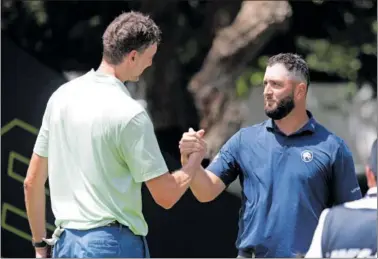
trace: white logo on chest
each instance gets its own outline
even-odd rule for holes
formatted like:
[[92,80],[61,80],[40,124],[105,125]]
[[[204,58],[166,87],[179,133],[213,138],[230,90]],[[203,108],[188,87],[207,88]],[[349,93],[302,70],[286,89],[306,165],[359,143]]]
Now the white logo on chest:
[[313,160],[313,152],[309,150],[304,150],[303,152],[302,150],[301,157],[302,161],[307,162],[305,163],[310,162]]

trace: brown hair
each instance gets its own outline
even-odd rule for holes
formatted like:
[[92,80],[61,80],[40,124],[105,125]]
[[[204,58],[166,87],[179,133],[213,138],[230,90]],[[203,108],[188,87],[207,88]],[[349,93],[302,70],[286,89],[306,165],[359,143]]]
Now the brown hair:
[[308,87],[310,84],[309,70],[307,64],[304,59],[300,56],[296,54],[290,53],[281,53],[276,55],[269,58],[268,62],[268,66],[271,66],[277,64],[283,64],[288,71],[293,72],[299,73],[306,81]]
[[103,58],[111,64],[116,65],[122,62],[123,58],[130,52],[134,50],[142,52],[154,43],[160,43],[161,39],[161,30],[150,17],[141,13],[132,11],[130,12],[123,13],[114,19],[108,26],[103,35]]

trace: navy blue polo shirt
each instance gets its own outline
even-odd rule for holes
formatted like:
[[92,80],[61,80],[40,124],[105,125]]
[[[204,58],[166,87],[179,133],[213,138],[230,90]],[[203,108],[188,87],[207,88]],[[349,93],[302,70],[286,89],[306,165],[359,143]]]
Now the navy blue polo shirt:
[[308,249],[321,212],[332,205],[362,198],[356,175],[352,155],[343,140],[330,132],[313,118],[312,114],[308,112],[310,118],[307,124],[296,132],[288,136],[282,133],[271,119],[259,124],[241,129],[227,141],[218,154],[207,169],[219,177],[227,186],[239,176],[242,189],[242,205],[239,218],[239,230],[236,245],[239,250],[245,250],[254,249],[255,257],[295,257],[297,253],[304,254]]

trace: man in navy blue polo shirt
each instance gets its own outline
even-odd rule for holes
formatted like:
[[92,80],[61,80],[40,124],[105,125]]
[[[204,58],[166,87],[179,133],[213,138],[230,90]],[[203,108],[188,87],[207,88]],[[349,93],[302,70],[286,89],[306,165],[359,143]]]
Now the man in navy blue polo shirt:
[[321,215],[308,253],[305,258],[377,258],[377,230],[376,228],[377,220],[377,140],[376,139],[372,147],[369,162],[366,167],[365,172],[369,189],[367,193],[366,197],[356,201],[348,202],[330,209],[325,209]]
[[[300,253],[306,253],[310,245],[320,214],[324,209],[333,205],[362,198],[357,180],[352,155],[344,141],[330,132],[323,126],[317,122],[310,112],[306,110],[306,99],[309,82],[309,72],[306,62],[298,55],[288,53],[275,55],[269,59],[264,78],[264,89],[265,113],[270,118],[262,123],[241,129],[227,141],[206,170],[202,168],[196,175],[191,184],[191,191],[200,202],[208,202],[213,200],[231,183],[239,176],[242,188],[242,205],[239,218],[239,231],[236,244],[240,257],[293,257]],[[198,151],[204,144],[195,131],[184,133],[179,145],[184,162],[189,153]]]

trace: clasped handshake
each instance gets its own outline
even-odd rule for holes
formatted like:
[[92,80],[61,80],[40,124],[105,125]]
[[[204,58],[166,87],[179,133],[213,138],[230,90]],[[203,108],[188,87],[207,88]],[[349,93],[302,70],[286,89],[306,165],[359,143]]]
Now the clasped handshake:
[[192,166],[201,166],[201,163],[206,154],[207,149],[207,145],[203,137],[205,132],[203,129],[198,131],[194,131],[191,127],[188,132],[184,133],[179,143],[179,147],[181,155],[181,162],[182,166],[189,164]]

